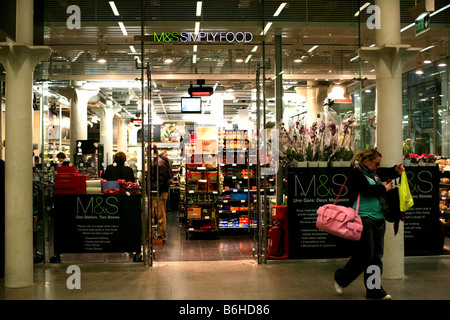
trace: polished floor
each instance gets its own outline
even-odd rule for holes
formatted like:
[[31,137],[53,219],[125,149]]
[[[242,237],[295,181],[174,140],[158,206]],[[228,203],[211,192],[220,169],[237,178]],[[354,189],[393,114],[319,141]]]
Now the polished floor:
[[[270,261],[266,264],[259,264],[252,259],[253,238],[249,236],[241,235],[220,236],[218,240],[186,240],[184,233],[176,222],[176,216],[172,216],[173,222],[169,227],[167,244],[155,245],[155,260],[152,267],[145,266],[140,262],[133,262],[127,253],[117,254],[103,254],[79,256],[75,255],[63,255],[62,264],[43,263],[35,264],[34,275],[34,285],[26,288],[5,288],[3,279],[0,279],[0,300],[168,300],[172,301],[197,300],[221,301],[282,300],[365,300],[365,290],[362,277],[353,282],[340,296],[335,292],[333,276],[335,270],[345,263],[347,259],[337,259]],[[426,257],[405,257],[405,278],[393,280],[383,279],[383,286],[394,300],[450,300],[450,255]],[[67,284],[68,276],[67,267],[74,264],[80,267],[80,289],[68,289]]]

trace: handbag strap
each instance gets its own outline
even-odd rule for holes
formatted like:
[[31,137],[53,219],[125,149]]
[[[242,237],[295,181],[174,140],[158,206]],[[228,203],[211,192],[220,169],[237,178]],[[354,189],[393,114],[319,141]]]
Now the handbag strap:
[[[340,189],[340,190],[334,202],[334,204],[335,206],[337,202],[346,183],[348,179],[348,177],[347,177]],[[357,202],[356,211],[357,215],[359,211],[360,197],[360,193],[358,193]]]

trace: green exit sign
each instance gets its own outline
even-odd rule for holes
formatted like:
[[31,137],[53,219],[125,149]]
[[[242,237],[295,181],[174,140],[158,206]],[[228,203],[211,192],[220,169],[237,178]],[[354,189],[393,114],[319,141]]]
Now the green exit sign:
[[429,11],[418,16],[415,21],[415,35],[418,36],[422,34],[430,29],[430,15]]

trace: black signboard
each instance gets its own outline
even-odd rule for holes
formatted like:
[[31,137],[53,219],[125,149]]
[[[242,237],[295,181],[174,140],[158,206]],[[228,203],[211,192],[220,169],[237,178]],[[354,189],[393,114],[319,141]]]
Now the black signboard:
[[[334,202],[349,172],[350,168],[290,168],[288,171],[288,210],[289,232],[289,258],[293,259],[300,258],[333,258],[348,257],[351,250],[351,245],[350,241],[331,235],[316,228],[317,210],[320,206]],[[339,199],[338,204],[346,206],[350,206],[346,188],[345,186]]]
[[[339,238],[316,229],[317,209],[324,204],[333,203],[351,168],[289,168],[288,173],[288,210],[289,232],[289,257],[294,259],[299,258],[331,258],[348,257],[351,252],[351,241]],[[424,255],[434,255],[442,253],[442,241],[441,228],[439,222],[439,184],[440,174],[437,166],[419,167],[407,167],[406,170],[411,193],[414,199],[414,206],[405,213],[404,230],[405,256]],[[351,205],[347,196],[347,190],[345,186],[338,203],[347,206]]]
[[72,194],[59,194],[54,196],[55,213],[54,224],[54,253],[78,253],[131,252],[140,252],[141,248],[141,195],[103,194],[80,195]]
[[416,167],[407,167],[406,170],[410,189],[414,202],[414,206],[405,213],[404,235],[405,241],[405,255],[409,256],[424,255],[436,255],[441,254],[443,248],[439,218],[439,188],[440,174],[438,166],[418,166]]

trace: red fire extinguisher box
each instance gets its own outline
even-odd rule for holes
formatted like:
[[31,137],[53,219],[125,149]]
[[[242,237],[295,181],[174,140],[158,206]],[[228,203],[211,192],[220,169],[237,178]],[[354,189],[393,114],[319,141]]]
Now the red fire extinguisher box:
[[283,205],[279,206],[273,206],[271,210],[271,214],[272,226],[268,233],[269,237],[268,248],[268,259],[289,259],[289,248],[288,225],[288,215],[287,206]]

